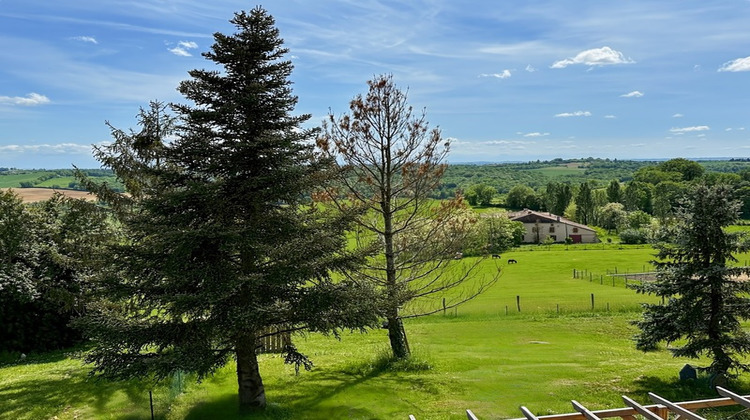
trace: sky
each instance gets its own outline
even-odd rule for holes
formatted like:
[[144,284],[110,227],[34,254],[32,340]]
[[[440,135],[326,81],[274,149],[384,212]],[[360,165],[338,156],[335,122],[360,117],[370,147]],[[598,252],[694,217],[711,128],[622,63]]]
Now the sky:
[[[430,126],[440,128],[443,136],[452,141],[448,162],[496,162],[583,158],[642,159],[750,157],[750,0],[605,0],[595,1],[511,0],[277,0],[260,5],[273,14],[294,66],[291,80],[299,102],[295,113],[312,115],[309,126],[319,125],[329,112],[338,116],[348,111],[349,100],[367,89],[366,81],[379,74],[392,74],[397,87],[408,91],[409,102],[417,111],[425,110]],[[252,9],[257,3],[229,0],[0,0],[0,167],[41,168],[100,167],[90,152],[92,147],[112,140],[107,122],[122,130],[136,127],[136,114],[151,101],[186,102],[175,88],[191,69],[213,68],[201,53],[210,50],[215,32],[230,34],[236,29],[228,22],[236,11]]]

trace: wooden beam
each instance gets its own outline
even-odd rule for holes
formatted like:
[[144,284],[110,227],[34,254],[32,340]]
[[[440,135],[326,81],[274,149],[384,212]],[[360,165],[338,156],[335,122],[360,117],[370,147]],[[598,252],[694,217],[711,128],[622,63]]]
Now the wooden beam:
[[636,412],[644,417],[649,420],[663,420],[663,418],[659,416],[645,407],[639,404],[635,401],[631,399],[626,396],[622,396],[624,403],[630,407],[636,410]]
[[468,420],[478,420],[478,419],[471,410],[467,409],[466,412]]
[[575,400],[571,400],[571,402],[575,410],[579,412],[584,415],[584,417],[588,420],[600,420],[600,418],[592,412],[582,405]]
[[524,406],[520,406],[519,408],[527,420],[538,420],[537,416],[534,415],[529,409]]
[[706,420],[706,419],[684,408],[665,399],[661,397],[656,394],[649,392],[648,394],[652,401],[658,404],[661,404],[665,406],[671,411],[678,414],[682,417],[686,418],[690,420]]
[[730,398],[738,404],[742,405],[746,408],[750,408],[750,399],[748,399],[724,388],[719,386],[715,386],[717,391],[721,396]]

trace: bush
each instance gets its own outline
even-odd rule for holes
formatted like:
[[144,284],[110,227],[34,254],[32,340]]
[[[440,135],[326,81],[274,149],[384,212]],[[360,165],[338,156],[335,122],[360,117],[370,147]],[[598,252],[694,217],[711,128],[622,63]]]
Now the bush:
[[619,233],[620,240],[622,244],[644,244],[648,242],[648,230],[640,228],[642,229],[627,229]]

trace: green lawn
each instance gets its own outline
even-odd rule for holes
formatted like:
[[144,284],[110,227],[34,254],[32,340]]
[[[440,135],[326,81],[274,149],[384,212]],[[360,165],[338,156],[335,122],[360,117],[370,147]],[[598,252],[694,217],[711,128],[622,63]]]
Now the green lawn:
[[[608,271],[640,272],[652,257],[653,250],[646,248],[617,249],[609,244],[525,247],[503,255],[501,260],[485,259],[480,269],[488,275],[500,267],[504,273],[497,284],[488,292],[451,313],[406,321],[409,342],[415,353],[415,362],[404,368],[392,369],[381,362],[388,349],[385,330],[342,334],[340,340],[315,334],[293,337],[300,351],[312,357],[316,368],[298,375],[276,355],[263,355],[261,364],[269,405],[265,414],[254,418],[283,419],[407,419],[410,413],[421,419],[465,419],[464,409],[469,408],[482,419],[521,418],[518,405],[525,405],[538,414],[571,412],[570,399],[575,399],[592,409],[622,407],[621,394],[645,403],[649,390],[676,401],[715,396],[706,387],[677,381],[678,370],[686,363],[706,364],[706,361],[675,359],[664,349],[649,354],[635,350],[631,339],[636,330],[629,322],[638,317],[639,303],[649,298],[634,293],[619,282],[612,286]],[[148,384],[134,382],[116,383],[90,380],[80,363],[58,353],[0,365],[0,418],[27,419],[47,418],[70,419],[79,418],[132,419],[149,417]],[[154,393],[157,419],[238,419],[234,365],[229,365],[198,385],[188,380],[185,392],[175,397],[175,386],[163,383]],[[745,376],[731,388],[745,393],[750,387]],[[572,277],[572,269],[590,272],[592,280]],[[596,297],[595,309],[591,311],[590,294]],[[516,296],[520,296],[521,312],[516,309]],[[517,259],[518,264],[507,265],[507,258]]]

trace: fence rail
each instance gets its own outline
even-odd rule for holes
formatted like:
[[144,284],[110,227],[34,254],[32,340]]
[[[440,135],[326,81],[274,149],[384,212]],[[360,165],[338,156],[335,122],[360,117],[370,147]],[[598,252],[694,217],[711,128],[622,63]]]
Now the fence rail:
[[265,353],[281,353],[287,345],[291,345],[292,344],[290,332],[286,331],[279,332],[279,329],[269,329],[263,334],[270,334],[272,335],[267,335],[259,339],[256,347],[256,351],[258,354]]
[[[652,420],[665,420],[670,418],[670,413],[676,414],[675,419],[706,420],[694,411],[707,408],[714,408],[738,405],[750,410],[750,395],[742,396],[717,385],[716,391],[724,397],[718,398],[678,402],[672,402],[653,393],[647,393],[654,404],[648,405],[642,405],[624,395],[622,398],[627,407],[622,408],[591,411],[573,399],[571,403],[576,412],[563,414],[535,416],[525,405],[519,408],[524,417],[510,420],[593,420],[611,418],[620,418],[624,420],[635,420],[640,417]],[[480,420],[477,416],[470,410],[466,410],[468,420]],[[409,420],[418,420],[415,416],[409,414]]]

